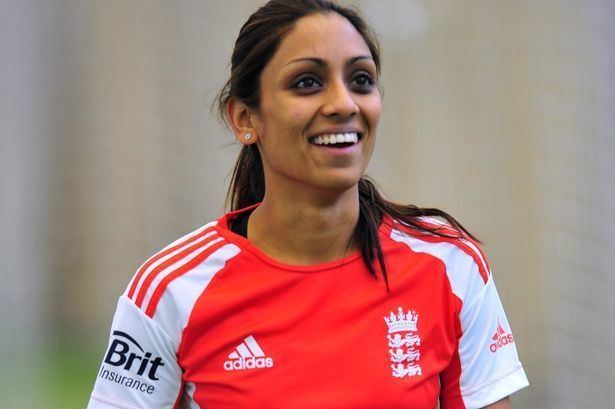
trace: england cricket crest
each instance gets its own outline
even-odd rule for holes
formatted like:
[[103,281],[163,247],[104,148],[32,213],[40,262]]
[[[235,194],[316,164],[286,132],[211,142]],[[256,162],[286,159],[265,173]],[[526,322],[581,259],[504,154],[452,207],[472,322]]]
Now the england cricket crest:
[[390,312],[389,317],[383,317],[388,327],[388,332],[387,336],[388,340],[389,352],[391,362],[392,376],[398,378],[418,376],[422,375],[422,370],[419,363],[420,359],[420,350],[421,340],[418,334],[418,313],[412,310],[405,313],[402,307],[398,307],[398,313]]

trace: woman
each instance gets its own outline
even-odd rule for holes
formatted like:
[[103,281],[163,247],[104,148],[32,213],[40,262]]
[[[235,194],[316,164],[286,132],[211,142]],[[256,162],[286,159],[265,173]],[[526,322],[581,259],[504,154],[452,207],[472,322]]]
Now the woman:
[[[149,259],[138,271],[119,302],[109,343],[88,408],[436,408],[509,408],[508,395],[528,384],[488,267],[473,237],[453,218],[442,211],[397,205],[383,200],[375,188],[363,175],[374,146],[381,109],[381,94],[378,86],[380,63],[378,47],[365,22],[352,10],[324,0],[272,0],[251,16],[241,30],[233,52],[231,76],[220,96],[220,110],[243,146],[229,192],[232,212],[180,239]],[[428,216],[439,216],[448,222],[444,224]]]

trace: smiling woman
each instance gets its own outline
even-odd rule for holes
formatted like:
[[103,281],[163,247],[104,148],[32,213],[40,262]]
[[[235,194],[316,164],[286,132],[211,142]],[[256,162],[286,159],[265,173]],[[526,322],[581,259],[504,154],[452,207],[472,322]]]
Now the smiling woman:
[[[99,374],[112,373],[153,385],[151,394],[99,376],[88,408],[165,408],[170,407],[249,408],[436,408],[509,407],[507,396],[528,384],[489,267],[475,238],[452,217],[441,210],[395,204],[384,199],[364,174],[374,148],[382,104],[379,85],[380,61],[378,45],[363,19],[353,10],[327,0],[272,0],[255,12],[241,29],[232,58],[231,76],[218,97],[220,112],[243,147],[236,165],[228,197],[232,211],[169,245],[142,265],[120,299],[107,352]],[[136,341],[125,343],[118,334]]]

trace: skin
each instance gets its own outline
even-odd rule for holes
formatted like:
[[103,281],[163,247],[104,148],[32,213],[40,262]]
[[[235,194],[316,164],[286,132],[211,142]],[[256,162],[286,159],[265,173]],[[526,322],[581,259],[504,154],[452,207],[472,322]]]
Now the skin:
[[493,404],[487,406],[483,409],[510,409],[511,407],[510,403],[510,399],[511,398],[507,397]]
[[[377,85],[378,77],[376,68],[367,44],[349,21],[335,13],[310,15],[300,19],[282,41],[278,49],[263,71],[260,86],[261,98],[259,110],[251,109],[237,99],[231,99],[226,108],[236,140],[244,144],[257,144],[263,163],[266,191],[262,204],[250,216],[248,224],[248,238],[251,243],[272,258],[285,263],[297,265],[311,265],[340,259],[357,248],[351,240],[359,215],[358,181],[363,174],[373,151],[382,105],[381,95]],[[310,138],[323,133],[337,133],[350,130],[360,131],[361,139],[350,151],[342,153],[310,144]],[[492,409],[510,409],[510,399],[506,398],[486,407]],[[250,132],[251,138],[246,141],[245,134]]]
[[[261,75],[261,103],[258,111],[251,110],[238,100],[231,100],[227,108],[236,137],[242,143],[256,143],[261,154],[265,175],[266,191],[263,203],[251,215],[248,226],[248,238],[256,247],[277,260],[292,264],[310,265],[340,259],[355,247],[350,241],[359,216],[358,182],[366,167],[373,151],[376,128],[381,114],[381,96],[376,84],[377,78],[376,68],[367,45],[355,28],[345,19],[336,13],[310,15],[299,20],[282,41],[271,61],[267,64]],[[341,131],[354,129],[359,131],[363,137],[347,155],[310,144],[309,138],[333,130]],[[247,142],[244,137],[248,131],[253,137]]]

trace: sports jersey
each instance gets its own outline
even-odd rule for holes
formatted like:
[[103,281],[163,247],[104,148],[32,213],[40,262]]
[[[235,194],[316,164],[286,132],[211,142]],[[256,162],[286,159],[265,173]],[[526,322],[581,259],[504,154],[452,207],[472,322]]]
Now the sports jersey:
[[359,251],[337,261],[307,266],[288,265],[268,257],[245,238],[231,231],[229,224],[246,209],[229,213],[167,246],[140,267],[118,302],[107,349],[87,408],[211,408],[356,409],[391,408],[434,409],[439,401],[442,409],[479,408],[497,401],[528,385],[489,267],[478,245],[470,239],[441,237],[392,222],[380,225],[379,235],[386,262],[389,285],[369,274]]

